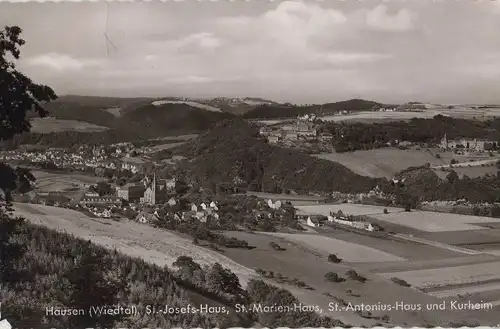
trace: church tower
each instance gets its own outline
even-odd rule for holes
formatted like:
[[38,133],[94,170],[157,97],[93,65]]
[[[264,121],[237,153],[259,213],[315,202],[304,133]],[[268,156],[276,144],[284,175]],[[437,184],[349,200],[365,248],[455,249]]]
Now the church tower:
[[441,141],[441,148],[445,150],[449,149],[448,148],[448,142],[447,135],[445,132],[444,136]]
[[152,191],[151,203],[154,205],[156,204],[156,175],[154,172],[152,185],[151,187]]

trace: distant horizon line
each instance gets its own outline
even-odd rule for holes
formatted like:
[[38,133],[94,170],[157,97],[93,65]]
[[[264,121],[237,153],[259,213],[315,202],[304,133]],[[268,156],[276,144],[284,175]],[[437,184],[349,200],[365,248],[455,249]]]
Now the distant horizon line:
[[105,98],[130,99],[149,99],[160,100],[169,98],[186,99],[193,101],[200,100],[211,100],[220,98],[225,99],[259,99],[280,104],[289,104],[302,106],[309,105],[322,105],[356,100],[371,101],[382,105],[393,106],[413,103],[416,104],[423,104],[447,106],[500,106],[500,104],[482,103],[445,103],[435,102],[409,101],[400,103],[388,102],[383,102],[362,98],[350,98],[338,101],[329,101],[321,103],[308,103],[310,102],[297,103],[289,101],[277,100],[267,98],[258,96],[232,96],[234,97],[226,96],[204,97],[178,96],[102,96],[96,95],[74,94],[62,94],[58,95],[58,99],[62,97],[82,97]]

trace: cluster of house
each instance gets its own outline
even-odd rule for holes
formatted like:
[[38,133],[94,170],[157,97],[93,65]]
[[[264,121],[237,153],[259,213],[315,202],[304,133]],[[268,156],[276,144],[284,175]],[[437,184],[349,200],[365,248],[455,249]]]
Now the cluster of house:
[[324,133],[320,134],[315,123],[311,121],[311,117],[307,116],[299,118],[293,122],[278,126],[270,127],[262,127],[260,130],[260,135],[266,137],[270,143],[274,143],[290,141],[309,140],[323,140],[325,141],[332,140],[333,135],[329,133]]
[[483,139],[448,139],[446,133],[440,143],[440,148],[444,151],[454,150],[461,151],[459,150],[465,151],[482,152],[494,149],[497,143]]
[[105,168],[113,170],[128,170],[135,174],[143,171],[150,163],[140,157],[134,156],[137,151],[132,145],[126,144],[127,145],[111,146],[111,149],[100,146],[95,146],[91,148],[87,146],[82,146],[75,152],[69,152],[69,150],[52,148],[45,151],[34,151],[28,152],[21,150],[13,150],[0,152],[0,160],[7,161],[28,161],[34,163],[44,163],[49,162],[60,168],[78,170],[85,170],[89,168]]
[[[219,210],[218,206],[216,202],[213,201],[208,203],[201,203],[200,205],[192,204],[189,211],[175,212],[173,214],[174,219],[179,222],[188,220],[189,219],[195,219],[202,223],[206,223],[209,218],[219,221],[219,216],[218,212]],[[142,210],[136,217],[136,220],[141,223],[146,224],[152,223],[152,222],[161,218],[158,208],[153,211]],[[177,201],[172,197],[167,203],[168,205],[173,206],[177,204]]]
[[353,220],[346,216],[339,214],[335,214],[334,212],[330,212],[330,215],[326,216],[320,215],[299,215],[298,218],[306,220],[306,225],[316,228],[323,226],[327,222],[350,227],[361,230],[364,230],[372,232],[377,230],[377,226],[376,226],[371,223],[361,220]]

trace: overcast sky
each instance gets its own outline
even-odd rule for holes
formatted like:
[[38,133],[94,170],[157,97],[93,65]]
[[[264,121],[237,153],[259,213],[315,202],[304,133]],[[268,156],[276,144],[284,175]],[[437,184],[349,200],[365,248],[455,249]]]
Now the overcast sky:
[[217,2],[92,3],[0,3],[0,25],[18,25],[24,30],[23,36],[26,41],[18,67],[37,82],[50,85],[59,94],[72,94],[114,96],[153,96],[228,97],[255,96],[298,103],[317,103],[359,98],[388,102],[423,101],[447,103],[500,103],[500,1],[374,1],[264,1],[222,0]]

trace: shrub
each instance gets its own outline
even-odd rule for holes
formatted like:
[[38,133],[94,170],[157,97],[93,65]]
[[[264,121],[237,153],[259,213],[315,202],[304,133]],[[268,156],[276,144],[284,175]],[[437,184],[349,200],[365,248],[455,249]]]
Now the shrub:
[[331,282],[342,282],[346,280],[342,278],[336,273],[332,272],[327,272],[325,275],[325,279]]
[[328,262],[329,261],[333,263],[339,263],[343,260],[339,258],[334,254],[329,254],[328,258]]
[[388,210],[386,209],[384,209],[383,212],[384,214],[388,214]]
[[400,279],[396,277],[392,277],[391,280],[395,283],[401,286],[408,287],[412,286],[407,282],[404,280]]
[[346,272],[346,276],[351,279],[362,283],[366,282],[367,279],[357,273],[357,272],[353,270],[349,270]]
[[272,248],[276,250],[281,251],[285,250],[285,249],[281,247],[281,246],[274,242],[270,242],[269,245]]

